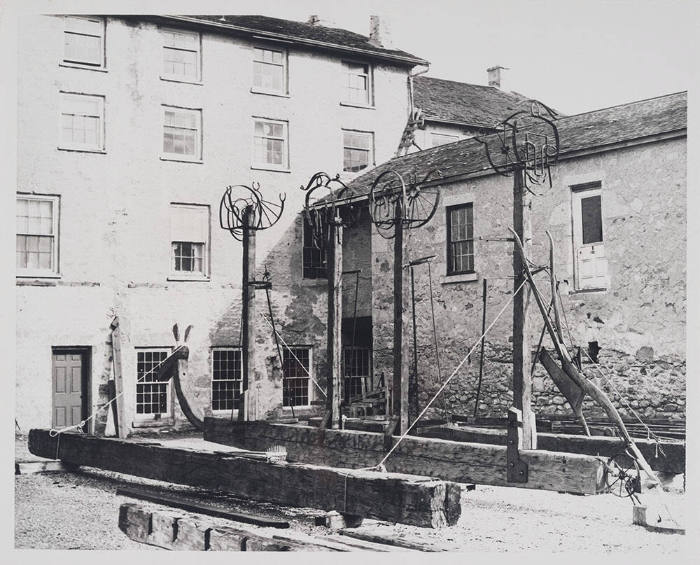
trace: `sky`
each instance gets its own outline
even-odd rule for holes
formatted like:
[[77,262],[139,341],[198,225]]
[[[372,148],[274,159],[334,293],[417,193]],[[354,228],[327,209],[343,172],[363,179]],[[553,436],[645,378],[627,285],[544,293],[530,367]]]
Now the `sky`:
[[394,46],[430,61],[429,76],[479,84],[487,84],[486,68],[496,65],[506,66],[503,87],[538,99],[568,115],[688,89],[696,71],[698,59],[695,45],[700,29],[700,0],[501,0],[497,1],[449,0],[231,0],[105,1],[46,1],[26,0],[17,4],[19,11],[143,13],[258,14],[304,21],[313,13],[333,25],[367,35],[370,15],[378,15],[388,23]]

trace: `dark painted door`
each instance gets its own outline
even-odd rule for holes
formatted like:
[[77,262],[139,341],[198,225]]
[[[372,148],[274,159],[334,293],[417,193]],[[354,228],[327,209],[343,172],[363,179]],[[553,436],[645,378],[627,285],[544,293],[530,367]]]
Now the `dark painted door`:
[[78,425],[83,418],[84,372],[84,366],[83,355],[79,352],[53,351],[53,374],[52,378],[53,394],[53,409],[52,426],[55,428]]

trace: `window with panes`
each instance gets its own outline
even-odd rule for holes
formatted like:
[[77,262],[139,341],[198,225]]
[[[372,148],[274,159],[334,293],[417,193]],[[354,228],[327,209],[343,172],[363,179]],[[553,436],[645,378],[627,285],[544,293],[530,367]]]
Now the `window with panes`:
[[343,170],[347,172],[358,172],[372,165],[373,163],[373,133],[357,131],[343,130]]
[[345,75],[344,92],[344,97],[343,101],[351,104],[364,105],[372,105],[371,86],[371,68],[369,64],[356,63],[352,62],[343,62],[343,66]]
[[254,48],[253,73],[253,89],[262,91],[282,94],[286,94],[287,90],[287,56],[285,51],[274,50],[261,48]]
[[105,24],[103,18],[84,17],[64,16],[64,45],[63,62],[71,63],[98,68],[104,68],[104,48]]
[[169,349],[143,349],[137,351],[136,415],[144,418],[170,415],[170,381],[158,382],[158,371],[169,354]]
[[344,400],[348,402],[355,398],[360,396],[369,389],[371,383],[368,381],[371,377],[371,349],[362,347],[346,347],[344,350]]
[[163,78],[195,82],[200,81],[200,33],[181,30],[173,30],[161,29],[163,40],[163,68],[162,72]]
[[217,348],[212,351],[212,387],[211,406],[212,410],[233,410],[238,409],[242,390],[242,350],[237,348]]
[[201,110],[180,108],[168,106],[163,106],[163,153],[166,157],[179,158],[187,160],[201,160]]
[[322,232],[319,238],[314,237],[312,226],[303,217],[303,278],[311,279],[326,278],[327,274],[326,264],[327,258],[327,224],[323,221],[320,226]]
[[287,128],[287,123],[282,121],[276,121],[260,119],[254,119],[254,126],[253,157],[253,164],[259,166],[286,169],[288,165]]
[[61,93],[61,100],[60,147],[66,149],[72,149],[92,151],[101,151],[104,147],[103,137],[104,127],[104,97],[100,96],[71,93]]
[[474,247],[473,224],[473,204],[469,203],[447,208],[447,274],[451,275],[474,272]]
[[54,274],[58,272],[57,254],[58,250],[58,197],[33,195],[17,195],[16,200],[16,267],[18,275],[27,274]]
[[170,207],[171,229],[171,275],[177,277],[194,277],[199,278],[208,276],[208,251],[210,214],[208,205],[184,204],[171,203]]
[[283,406],[305,406],[310,404],[311,347],[292,346],[283,350]]

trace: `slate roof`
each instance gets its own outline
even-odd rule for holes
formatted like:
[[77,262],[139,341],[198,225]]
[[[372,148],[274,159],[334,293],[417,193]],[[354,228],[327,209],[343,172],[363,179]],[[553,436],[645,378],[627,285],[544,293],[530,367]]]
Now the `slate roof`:
[[449,80],[423,76],[419,76],[414,79],[414,105],[422,109],[426,120],[458,123],[483,128],[494,128],[495,124],[506,118],[519,109],[518,104],[527,98],[515,93],[508,93],[494,87],[457,82]]
[[[560,159],[575,156],[578,152],[597,149],[623,142],[631,142],[652,136],[676,133],[683,136],[687,125],[687,91],[658,97],[557,119],[560,141]],[[436,168],[440,170],[444,178],[467,175],[489,174],[490,167],[483,145],[473,138],[458,141],[391,159],[353,180],[349,185],[352,195],[365,195],[378,175],[390,168],[405,176],[412,172],[417,172],[419,177]],[[483,138],[494,138],[494,134]]]
[[284,40],[334,51],[361,53],[375,58],[411,65],[428,65],[427,61],[404,51],[379,47],[371,44],[368,37],[344,29],[327,27],[319,24],[313,25],[296,21],[282,19],[259,15],[197,15],[195,16],[166,16],[165,18],[193,24],[203,25],[239,35],[257,36]]

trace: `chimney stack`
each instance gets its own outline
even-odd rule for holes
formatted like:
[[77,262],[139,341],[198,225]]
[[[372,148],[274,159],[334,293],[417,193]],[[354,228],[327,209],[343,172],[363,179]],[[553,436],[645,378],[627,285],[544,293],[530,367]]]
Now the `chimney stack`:
[[383,19],[376,15],[370,15],[369,36],[369,43],[374,46],[387,49],[391,49],[392,47],[391,35],[388,23],[385,18]]
[[502,71],[508,69],[499,65],[497,65],[487,69],[488,79],[488,86],[494,87],[503,90],[503,82]]
[[320,23],[320,19],[318,15],[312,14],[314,15],[310,15],[306,23],[313,26],[317,25]]

